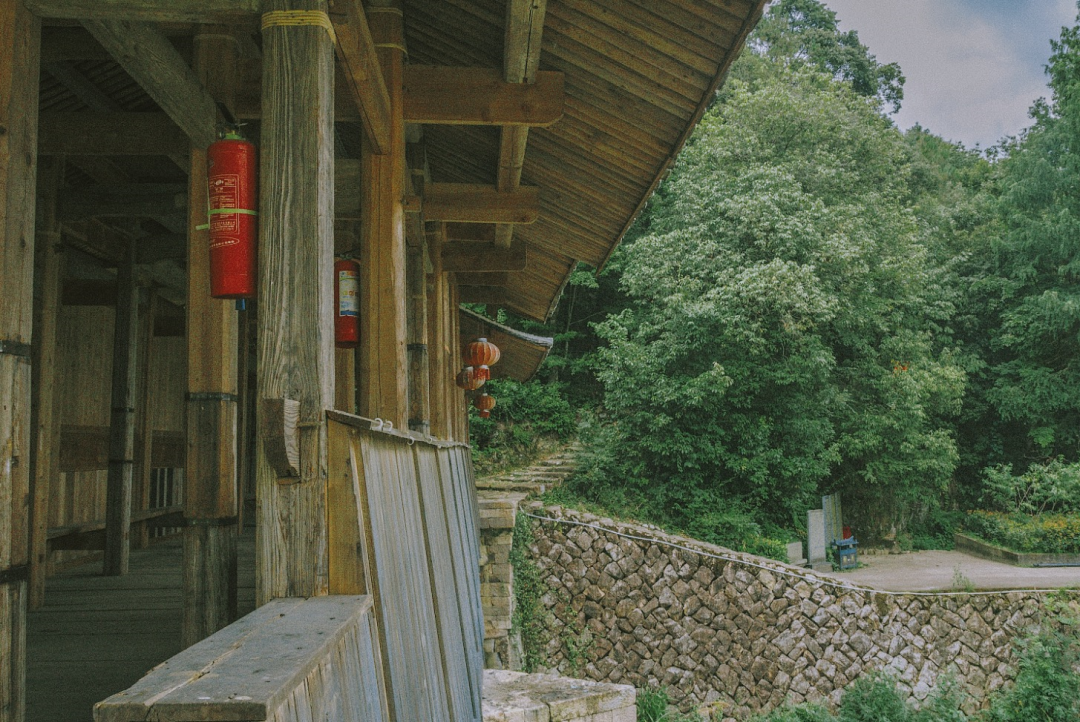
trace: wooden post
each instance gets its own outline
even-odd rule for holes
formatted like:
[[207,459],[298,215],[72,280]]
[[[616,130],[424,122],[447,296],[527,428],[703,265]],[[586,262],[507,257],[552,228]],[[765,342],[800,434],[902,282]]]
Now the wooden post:
[[452,368],[449,362],[448,333],[448,311],[449,303],[447,277],[442,271],[441,248],[444,241],[442,230],[429,237],[429,247],[432,263],[432,273],[428,276],[429,381],[431,417],[430,422],[430,433],[435,437],[445,439],[450,437],[448,420],[450,416],[448,409],[452,393],[459,391],[453,383],[453,378],[458,369]]
[[[333,201],[333,108],[334,48],[326,29],[312,25],[274,25],[263,29],[258,345],[257,548],[257,601],[261,604],[276,597],[326,595],[328,583],[326,512],[327,438],[326,412],[334,403],[334,340],[332,323]],[[266,449],[283,441],[285,428],[268,413],[284,400],[298,402],[299,475],[279,479]],[[327,11],[326,0],[265,0],[263,11]]]
[[42,159],[39,183],[41,199],[35,249],[39,270],[39,300],[35,308],[32,382],[33,441],[33,476],[31,482],[31,521],[29,606],[34,610],[44,603],[47,556],[47,536],[50,493],[59,476],[60,439],[56,403],[55,383],[57,367],[57,328],[63,277],[63,255],[60,243],[59,225],[56,221],[56,198],[63,178],[64,164],[61,158]]
[[429,392],[430,384],[427,336],[427,288],[425,275],[424,245],[412,245],[407,248],[407,276],[408,304],[407,308],[409,429],[422,433],[430,433],[430,414]]
[[402,105],[404,33],[400,2],[396,0],[378,0],[365,3],[369,24],[390,99],[390,146],[387,154],[377,155],[365,138],[362,146],[361,277],[361,339],[359,351],[359,415],[390,420],[399,429],[405,426],[408,416],[406,333],[405,234],[402,202],[405,170],[405,141]]
[[[460,338],[460,323],[459,308],[460,302],[458,286],[454,274],[447,274],[449,303],[447,323],[448,327],[449,364],[460,367],[462,363],[462,358]],[[450,428],[452,439],[458,441],[467,440],[467,400],[465,395],[455,386],[456,393],[452,393],[451,418]]]
[[0,2],[0,129],[0,260],[0,398],[0,722],[23,722],[25,699],[26,632],[31,403],[31,353],[34,239],[40,22],[24,8],[22,2]]
[[[182,647],[188,647],[224,627],[236,618],[238,491],[237,487],[238,317],[234,301],[210,297],[209,231],[195,229],[207,221],[207,165],[205,149],[192,145],[189,178],[188,304],[187,309],[188,376],[187,439],[184,548]],[[205,87],[225,104],[231,104],[238,44],[230,39],[227,28],[210,27],[195,37],[195,72]]]
[[106,543],[103,570],[103,574],[114,576],[127,574],[129,564],[132,487],[133,483],[138,336],[138,316],[139,290],[135,280],[136,241],[132,238],[128,242],[126,254],[118,269],[116,315],[114,338],[112,393],[106,509]]
[[[137,389],[135,462],[132,498],[132,513],[146,510],[149,506],[153,436],[150,420],[149,392],[155,317],[157,310],[157,292],[150,288],[148,302],[142,310],[138,343],[143,352],[139,356]],[[132,530],[132,548],[137,549],[145,548],[149,542],[149,527],[146,521],[140,521]]]

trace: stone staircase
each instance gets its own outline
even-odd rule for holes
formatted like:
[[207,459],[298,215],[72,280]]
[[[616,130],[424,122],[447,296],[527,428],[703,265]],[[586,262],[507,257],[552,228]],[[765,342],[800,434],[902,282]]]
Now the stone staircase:
[[577,467],[577,459],[582,447],[575,443],[541,459],[536,463],[528,467],[477,479],[475,484],[479,490],[486,490],[524,493],[528,495],[540,495],[559,485],[573,474]]
[[485,666],[490,669],[519,670],[521,664],[520,641],[510,635],[513,606],[510,552],[518,507],[527,499],[538,496],[563,483],[575,470],[580,446],[572,445],[546,457],[529,467],[476,480],[479,511],[481,554],[481,599],[485,631]]

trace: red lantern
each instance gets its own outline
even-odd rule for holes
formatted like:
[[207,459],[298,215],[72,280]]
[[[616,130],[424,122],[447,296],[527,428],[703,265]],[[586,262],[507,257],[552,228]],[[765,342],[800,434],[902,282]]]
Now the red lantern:
[[334,263],[334,296],[336,304],[335,323],[335,341],[338,348],[349,349],[356,348],[359,343],[359,281],[359,264],[354,261],[342,259]]
[[474,399],[473,404],[479,411],[480,418],[486,418],[490,417],[491,410],[496,406],[496,399],[485,392]]
[[455,382],[461,388],[467,390],[475,390],[483,386],[486,380],[477,376],[473,367],[467,366],[460,371],[457,376]]
[[501,357],[501,353],[498,347],[491,343],[485,338],[481,338],[467,345],[464,354],[465,365],[475,367],[477,375],[486,380],[490,379],[490,371],[489,366],[497,363]]
[[225,138],[210,145],[207,150],[211,285],[211,295],[216,298],[251,298],[255,296],[257,277],[257,213],[256,152],[254,144],[230,132]]

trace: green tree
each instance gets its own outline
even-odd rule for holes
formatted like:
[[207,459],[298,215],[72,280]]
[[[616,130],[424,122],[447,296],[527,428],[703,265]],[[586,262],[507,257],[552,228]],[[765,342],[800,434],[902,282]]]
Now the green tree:
[[877,524],[900,513],[918,498],[941,493],[956,462],[956,448],[942,419],[956,412],[963,384],[963,371],[933,344],[930,322],[942,309],[913,215],[900,201],[908,195],[907,149],[873,101],[811,68],[777,67],[754,83],[732,82],[724,101],[705,117],[651,210],[650,231],[625,249],[623,287],[633,305],[597,327],[608,344],[598,352],[597,374],[606,388],[605,405],[616,425],[614,458],[645,500],[679,521],[738,503],[777,524],[791,524],[820,489],[839,488]]
[[899,110],[903,97],[904,77],[897,63],[881,64],[860,41],[855,30],[840,32],[836,13],[817,0],[780,0],[771,5],[755,32],[754,39],[757,49],[774,61],[789,63],[806,63],[840,81],[849,83],[859,95],[878,98],[895,112]]

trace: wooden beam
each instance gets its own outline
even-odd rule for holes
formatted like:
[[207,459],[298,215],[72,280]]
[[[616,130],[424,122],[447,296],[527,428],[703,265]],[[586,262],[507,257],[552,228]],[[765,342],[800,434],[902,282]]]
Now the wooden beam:
[[484,242],[491,243],[495,241],[495,235],[496,225],[482,223],[446,223],[446,240],[452,243],[460,241],[469,242]]
[[425,221],[449,221],[483,223],[514,223],[529,224],[535,222],[539,215],[539,189],[535,187],[520,188],[512,192],[500,193],[495,186],[473,184],[433,183],[426,186],[423,207],[423,216]]
[[116,318],[114,334],[112,393],[106,511],[106,544],[103,573],[108,576],[124,575],[128,572],[130,549],[131,504],[134,462],[135,410],[137,386],[138,324],[139,291],[135,279],[136,244],[132,239],[128,246],[125,260],[118,269]]
[[[538,72],[547,0],[509,0],[507,4],[506,25],[504,39],[504,74],[506,82],[527,84],[535,82]],[[496,186],[503,192],[511,192],[519,186],[523,168],[529,129],[525,127],[504,127],[501,131]],[[512,241],[513,225],[499,225],[496,229],[496,244],[502,247],[509,247]]]
[[459,285],[464,286],[475,286],[508,287],[511,285],[511,276],[510,272],[501,271],[497,272],[456,272],[456,279]]
[[[137,380],[135,444],[132,498],[132,516],[149,508],[152,474],[153,436],[151,426],[154,411],[149,402],[151,390],[150,375],[155,363],[153,338],[159,299],[157,291],[151,287],[148,291],[148,302],[142,306],[140,315],[138,343],[143,352],[139,354]],[[150,537],[148,524],[137,521],[131,535],[133,549],[142,549],[148,545]]]
[[[311,596],[327,594],[328,580],[326,491],[327,463],[326,410],[333,408],[334,348],[331,272],[333,260],[333,91],[334,49],[327,31],[316,26],[277,26],[264,28],[262,96],[258,343],[258,418],[263,417],[262,399],[290,399],[299,402],[300,477],[282,485],[271,467],[261,440],[256,441],[258,500],[257,604],[282,596]],[[326,12],[326,0],[266,0],[265,11],[301,10]]]
[[[238,315],[234,302],[210,297],[209,231],[197,228],[207,219],[207,166],[206,151],[192,144],[187,195],[189,237],[187,259],[187,433],[184,512],[192,522],[184,531],[183,611],[181,633],[181,646],[188,647],[231,623],[237,616],[237,582],[236,573],[238,498],[237,451],[238,387]],[[229,37],[227,28],[210,28],[196,37],[194,67],[200,81],[227,105],[231,104],[235,86],[235,74],[221,69],[235,69],[239,47]]]
[[25,709],[26,630],[30,479],[31,379],[30,351],[33,317],[33,266],[35,242],[36,170],[40,22],[19,2],[4,2],[0,4],[0,129],[0,210],[0,298],[0,410],[0,571],[4,578],[0,583],[0,722],[23,722]]
[[188,199],[185,186],[181,184],[130,184],[117,187],[67,188],[60,194],[58,216],[61,222],[72,222],[90,218],[118,217],[123,218],[135,218],[142,217],[167,219],[173,226],[179,218],[182,231],[186,223]]
[[42,155],[69,155],[104,156],[144,155],[172,156],[188,152],[190,141],[165,113],[46,112],[41,115],[39,133],[40,151]]
[[486,304],[505,305],[507,298],[507,289],[499,287],[485,286],[459,286],[458,289],[460,303],[469,303]]
[[441,261],[444,272],[477,272],[522,271],[527,268],[528,261],[527,244],[519,240],[506,250],[492,245],[476,243],[443,244]]
[[40,17],[79,20],[124,20],[145,22],[198,23],[218,23],[223,24],[252,23],[260,8],[260,0],[170,0],[166,3],[156,0],[24,0],[27,7]]
[[384,154],[390,151],[391,120],[390,99],[365,14],[359,0],[333,0],[330,4],[330,17],[336,33],[338,66],[344,75],[353,100],[357,107],[367,140],[376,154]]
[[530,84],[511,83],[504,80],[501,72],[496,69],[407,65],[404,78],[404,112],[406,122],[429,124],[523,126],[549,126],[562,118],[564,107],[564,77],[561,72],[547,71],[537,73],[535,82]]
[[123,108],[120,104],[113,100],[90,81],[70,63],[61,61],[43,64],[43,69],[55,78],[64,87],[92,110],[100,112],[122,112]]
[[103,61],[112,59],[108,52],[82,26],[75,26],[47,27],[42,29],[41,58],[42,66],[45,67],[52,63],[88,60]]
[[407,329],[405,251],[405,223],[403,207],[405,164],[405,128],[401,109],[404,44],[403,19],[399,7],[376,7],[368,3],[369,21],[391,103],[391,142],[389,152],[379,156],[365,139],[362,149],[363,202],[361,214],[360,344],[357,350],[358,376],[358,413],[364,417],[388,419],[399,429],[406,427],[408,416],[406,336]]
[[84,24],[94,36],[188,136],[195,147],[206,147],[216,139],[217,108],[213,98],[167,38],[151,25],[133,20],[84,20]]

